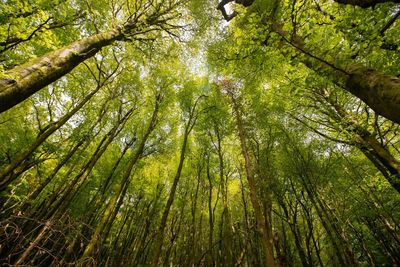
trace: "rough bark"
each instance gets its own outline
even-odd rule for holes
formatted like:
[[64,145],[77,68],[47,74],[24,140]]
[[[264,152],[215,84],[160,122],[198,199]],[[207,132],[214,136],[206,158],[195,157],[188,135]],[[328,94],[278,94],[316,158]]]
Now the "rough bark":
[[382,74],[375,70],[369,69],[359,66],[354,65],[349,67],[347,71],[350,74],[345,79],[345,89],[363,101],[378,114],[396,123],[400,123],[400,81],[399,77]]
[[296,49],[300,54],[298,60],[311,69],[323,74],[335,84],[340,84],[344,89],[363,101],[378,114],[396,123],[400,123],[400,78],[392,75],[383,74],[376,70],[367,68],[357,64],[349,64],[344,70],[334,64],[327,61],[309,52],[302,38],[297,35],[289,38],[290,34],[284,30],[281,25],[274,23],[271,28],[274,32],[281,36],[283,40]]

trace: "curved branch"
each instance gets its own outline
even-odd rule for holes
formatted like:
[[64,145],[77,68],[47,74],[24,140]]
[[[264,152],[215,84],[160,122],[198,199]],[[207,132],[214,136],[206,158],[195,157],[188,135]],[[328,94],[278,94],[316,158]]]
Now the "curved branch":
[[231,14],[228,15],[225,8],[225,5],[231,2],[235,2],[236,4],[240,4],[244,6],[244,7],[248,7],[253,4],[254,0],[223,0],[218,4],[217,9],[220,10],[225,20],[229,22],[232,19],[236,16],[237,16],[238,13],[235,11]]

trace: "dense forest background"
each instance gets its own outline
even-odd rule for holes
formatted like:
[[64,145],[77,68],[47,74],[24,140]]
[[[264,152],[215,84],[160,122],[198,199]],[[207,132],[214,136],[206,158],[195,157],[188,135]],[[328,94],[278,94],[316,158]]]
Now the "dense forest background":
[[399,0],[239,0],[235,1],[199,0],[2,0],[0,8],[0,266],[383,266],[400,266],[400,18]]

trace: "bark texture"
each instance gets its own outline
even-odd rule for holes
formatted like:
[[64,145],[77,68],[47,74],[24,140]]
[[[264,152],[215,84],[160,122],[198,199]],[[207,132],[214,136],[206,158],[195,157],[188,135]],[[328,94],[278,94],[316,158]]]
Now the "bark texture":
[[71,71],[78,65],[87,59],[95,55],[101,48],[109,45],[116,40],[124,36],[120,30],[114,30],[107,32],[94,35],[76,42],[38,58],[4,73],[0,77],[0,112],[6,111],[29,97],[39,90],[60,78]]
[[380,73],[376,71],[359,66],[353,66],[348,69],[349,74],[346,80],[345,88],[354,95],[362,100],[378,114],[394,122],[400,123],[400,79],[394,76],[386,75]]
[[298,60],[309,68],[325,76],[334,83],[338,84],[346,90],[367,104],[373,110],[378,114],[396,123],[400,123],[400,79],[395,76],[383,74],[376,70],[367,68],[357,64],[349,64],[344,70],[333,63],[328,62],[310,52],[301,36],[296,35],[291,37],[287,31],[283,30],[282,26],[276,23],[272,25],[271,30],[278,34],[287,43],[296,49],[299,53]]

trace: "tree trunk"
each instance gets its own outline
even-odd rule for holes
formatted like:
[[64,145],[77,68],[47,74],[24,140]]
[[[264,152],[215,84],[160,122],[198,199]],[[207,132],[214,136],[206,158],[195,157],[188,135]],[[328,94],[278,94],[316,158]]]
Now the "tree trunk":
[[345,89],[363,101],[378,114],[396,123],[400,123],[400,80],[397,76],[384,75],[375,70],[369,69],[361,66],[353,65],[347,68],[348,76],[344,79],[345,83]]
[[[378,114],[396,123],[400,123],[400,80],[397,76],[383,74],[378,71],[355,64],[351,64],[342,69],[337,66],[333,63],[328,62],[308,51],[303,41],[302,37],[295,34],[288,33],[280,24],[276,22],[275,14],[278,9],[279,1],[275,1],[270,19],[271,25],[271,31],[276,33],[303,55],[298,60],[311,69],[315,70],[320,73],[323,71],[328,78],[334,83],[341,83],[346,90],[363,101]],[[379,3],[388,2],[400,3],[400,0],[334,0],[340,3],[355,5],[366,7],[373,6]]]
[[197,211],[198,195],[200,186],[201,176],[203,166],[203,162],[201,162],[201,163],[197,165],[197,181],[196,185],[195,192],[196,193],[192,194],[191,209],[192,220],[191,221],[191,233],[189,245],[189,255],[192,255],[190,262],[190,266],[195,266],[198,251],[197,248],[198,247],[197,242],[197,231],[196,222],[197,216],[196,218]]
[[[82,139],[77,143],[73,147],[57,165],[51,173],[34,191],[28,195],[28,204],[31,200],[32,201],[38,197],[39,195],[44,189],[52,180],[56,175],[58,172],[66,163],[75,153],[84,142],[86,140]],[[24,210],[25,208],[21,209]]]
[[96,86],[98,87],[89,94],[75,107],[65,115],[58,120],[57,122],[49,124],[39,135],[34,142],[19,154],[16,157],[12,162],[3,168],[0,172],[0,191],[4,190],[9,184],[15,180],[19,176],[11,175],[15,168],[25,160],[44,142],[45,142],[48,137],[62,126],[77,112],[89,101],[96,92],[98,92],[101,86]]
[[342,266],[358,266],[358,262],[356,260],[348,242],[345,237],[339,221],[337,217],[327,205],[319,193],[313,181],[317,179],[314,169],[310,168],[310,163],[304,157],[302,153],[294,143],[292,143],[294,150],[290,155],[296,155],[294,164],[299,178],[303,188],[307,194],[308,198],[313,206],[328,237],[335,250],[337,259]]
[[45,236],[51,225],[50,221],[47,221],[44,226],[41,230],[37,236],[34,241],[30,242],[30,243],[28,247],[13,265],[18,266],[22,265],[27,257],[28,257],[30,253],[38,244],[43,238]]
[[7,110],[21,102],[39,90],[57,80],[72,70],[78,65],[87,59],[95,55],[101,48],[109,45],[116,40],[122,37],[121,30],[116,29],[111,31],[94,35],[78,41],[38,58],[4,73],[0,79],[0,113]]
[[323,71],[325,76],[330,79],[333,83],[338,83],[342,85],[344,89],[363,101],[373,110],[378,114],[396,123],[400,123],[400,78],[394,76],[382,74],[378,71],[355,64],[349,64],[343,69],[314,55],[308,51],[301,36],[296,35],[291,38],[289,33],[282,28],[278,23],[273,23],[271,30],[281,36],[283,40],[296,49],[302,56],[298,57],[300,61],[309,68],[320,73]]
[[75,42],[57,50],[48,53],[40,57],[8,71],[2,73],[0,80],[0,113],[7,110],[21,102],[39,90],[60,78],[71,71],[82,62],[93,56],[103,48],[119,40],[131,40],[135,34],[150,32],[156,30],[163,30],[168,31],[179,27],[169,22],[177,16],[170,13],[180,6],[181,1],[174,1],[155,2],[151,1],[147,3],[142,2],[134,4],[136,9],[133,14],[129,14],[129,18],[121,26],[117,26],[111,30],[106,32],[96,34]]
[[89,215],[86,222],[90,225],[94,225],[95,221],[98,219],[96,215],[98,215],[96,213],[101,206],[105,203],[107,197],[107,193],[110,188],[111,181],[115,177],[114,174],[128,150],[132,146],[133,142],[128,142],[130,143],[126,144],[121,154],[117,160],[114,164],[110,173],[106,178],[107,179],[102,180],[101,183],[100,187],[95,194],[88,204],[88,210],[87,214]]
[[248,149],[246,142],[246,135],[242,119],[240,114],[240,108],[235,97],[232,91],[231,93],[227,87],[227,91],[231,98],[233,112],[236,120],[236,124],[238,132],[241,145],[242,154],[245,160],[245,169],[250,191],[250,200],[252,204],[254,211],[257,227],[257,231],[260,235],[265,255],[265,263],[267,267],[274,267],[275,265],[273,247],[273,238],[271,234],[272,230],[267,228],[270,227],[266,222],[270,222],[269,214],[262,214],[262,209],[258,199],[257,192],[256,183],[254,173],[254,169],[253,165]]
[[208,247],[209,251],[208,266],[215,266],[215,262],[213,250],[213,245],[214,225],[214,214],[212,206],[212,197],[213,189],[210,171],[209,160],[210,155],[207,155],[207,170],[208,190],[208,203],[209,225]]
[[167,201],[166,205],[163,212],[160,224],[155,242],[155,246],[153,254],[153,258],[151,264],[152,267],[157,267],[158,265],[159,259],[161,255],[164,238],[165,230],[170,209],[174,200],[175,195],[182,171],[185,158],[185,155],[188,138],[190,133],[193,128],[196,121],[195,109],[200,97],[199,97],[192,108],[190,112],[188,121],[185,127],[182,146],[180,153],[180,158],[178,168],[174,178],[173,182]]
[[59,192],[53,199],[50,204],[53,204],[45,212],[44,218],[48,218],[52,216],[57,212],[62,213],[68,206],[70,202],[91,172],[97,162],[103,154],[109,145],[123,128],[130,117],[134,109],[133,108],[129,110],[103,138],[97,147],[95,151],[87,163],[85,164],[67,187],[65,193],[61,197]]
[[152,267],[157,267],[161,254],[164,238],[164,233],[170,209],[174,200],[177,187],[180,177],[182,170],[185,157],[185,152],[187,143],[188,135],[189,135],[188,126],[187,126],[185,131],[184,138],[182,146],[180,155],[180,159],[177,171],[175,176],[173,182],[167,202],[163,212],[162,217],[158,231],[155,246],[153,261],[151,264]]
[[118,211],[117,205],[118,200],[122,197],[122,192],[127,190],[129,180],[133,168],[143,153],[145,146],[147,140],[151,133],[154,129],[156,125],[157,121],[157,116],[159,108],[160,94],[157,99],[156,104],[151,120],[147,129],[132,159],[129,163],[124,173],[122,180],[119,184],[118,188],[109,202],[100,222],[97,225],[96,229],[91,238],[81,258],[85,258],[93,255],[94,249],[99,240],[99,237],[103,235],[103,231],[108,223],[111,223],[109,218],[112,218],[112,214],[116,214]]
[[346,129],[354,134],[353,138],[357,141],[355,146],[361,150],[366,156],[378,169],[392,186],[392,187],[400,193],[400,163],[390,152],[385,146],[381,144],[371,132],[358,124],[356,120],[352,119],[351,115],[335,100],[329,96],[323,96],[323,99],[332,106],[336,113],[340,118],[338,122],[343,125]]
[[299,232],[299,228],[297,225],[297,208],[296,206],[295,212],[290,212],[293,214],[289,214],[289,210],[285,202],[285,201],[284,197],[280,196],[278,196],[277,201],[284,213],[286,221],[294,237],[294,241],[296,249],[303,267],[311,266],[312,264],[308,262],[306,255],[306,254],[302,245],[301,236]]

